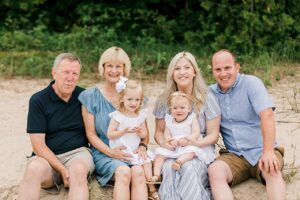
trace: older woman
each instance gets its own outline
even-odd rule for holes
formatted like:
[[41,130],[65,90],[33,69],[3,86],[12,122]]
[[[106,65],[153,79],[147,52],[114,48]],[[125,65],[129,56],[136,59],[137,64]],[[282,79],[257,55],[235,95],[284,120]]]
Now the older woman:
[[[94,87],[82,92],[79,98],[82,104],[82,113],[85,125],[87,137],[92,147],[92,153],[95,165],[95,170],[97,177],[97,179],[102,186],[106,185],[110,180],[114,179],[114,185],[113,198],[118,200],[127,199],[147,199],[147,190],[144,173],[142,166],[134,166],[130,167],[127,162],[129,159],[129,155],[121,151],[125,147],[114,148],[110,148],[107,136],[107,130],[110,120],[109,113],[115,111],[118,104],[118,94],[115,87],[121,76],[128,77],[130,72],[131,64],[129,57],[124,50],[118,47],[111,47],[102,53],[99,63],[99,71],[100,75],[104,80],[100,87]],[[146,145],[148,142],[148,138],[142,139],[142,143],[138,149],[138,153],[142,156],[146,154]]]
[[[219,135],[220,117],[221,112],[218,104],[213,94],[208,89],[202,77],[197,65],[195,58],[191,53],[185,52],[180,52],[174,56],[170,63],[168,68],[166,88],[161,95],[157,99],[153,113],[155,116],[156,120],[155,141],[161,146],[169,149],[173,149],[167,141],[165,141],[163,135],[165,127],[165,122],[164,118],[167,113],[169,113],[168,107],[166,102],[171,94],[176,91],[181,91],[193,97],[193,110],[197,115],[198,120],[203,138],[196,141],[189,141],[190,144],[200,147],[210,147],[212,152],[214,149],[214,145],[217,141]],[[172,169],[171,165],[174,161],[174,159],[169,159],[164,163],[162,171],[163,180],[159,190],[160,199],[165,199],[180,200],[185,199],[189,200],[196,199],[210,199],[211,197],[207,172],[207,165],[202,161],[195,157],[194,159],[183,164],[180,170],[178,171]]]

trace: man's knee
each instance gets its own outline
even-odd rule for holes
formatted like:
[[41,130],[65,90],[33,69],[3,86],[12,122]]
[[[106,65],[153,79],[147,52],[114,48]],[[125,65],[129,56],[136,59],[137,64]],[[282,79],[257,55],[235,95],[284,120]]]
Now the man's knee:
[[262,171],[262,175],[266,182],[266,184],[270,183],[274,183],[279,181],[283,181],[283,179],[281,171],[279,171],[275,173],[272,174],[267,172]]
[[25,176],[28,176],[32,178],[39,177],[44,177],[46,174],[51,175],[51,167],[49,163],[43,158],[39,157],[33,157],[27,164],[26,169]]
[[229,166],[224,162],[222,161],[218,161],[218,160],[214,162],[208,167],[208,173],[210,181],[211,182],[218,182],[223,181],[230,182],[232,179],[232,175],[231,175]]
[[72,162],[68,168],[70,175],[70,181],[75,180],[78,182],[87,182],[87,178],[89,173],[89,166],[84,162],[80,160],[75,160],[77,161]]

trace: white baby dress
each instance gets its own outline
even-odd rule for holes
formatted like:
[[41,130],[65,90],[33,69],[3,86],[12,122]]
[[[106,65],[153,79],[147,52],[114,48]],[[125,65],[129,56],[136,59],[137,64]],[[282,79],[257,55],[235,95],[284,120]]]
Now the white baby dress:
[[[207,164],[209,164],[214,160],[215,156],[213,152],[210,147],[199,148],[194,146],[188,145],[189,146],[182,147],[178,147],[177,146],[175,150],[170,150],[162,147],[158,147],[155,152],[155,154],[161,155],[168,158],[177,158],[183,154],[188,153],[194,152],[199,159],[204,161]],[[173,117],[171,115],[167,114],[165,117],[166,128],[168,128],[172,136],[172,138],[177,139],[182,138],[186,136],[191,134],[192,131],[191,126],[192,123],[194,118],[196,117],[195,113],[191,113],[188,117],[187,119],[180,123],[174,123]]]
[[[139,159],[137,154],[133,153],[139,146],[141,140],[139,136],[135,133],[125,133],[124,135],[116,139],[109,140],[109,145],[112,149],[113,148],[121,146],[125,146],[127,148],[123,150],[122,151],[131,155],[132,155],[131,161],[130,164],[135,165],[141,165],[145,163],[151,162],[154,158],[154,154],[150,151],[148,149],[147,154],[148,158],[146,160],[140,159]],[[118,111],[115,111],[109,114],[110,117],[115,120],[119,123],[117,130],[123,130],[126,128],[133,128],[139,126],[146,120],[147,114],[147,109],[141,109],[138,116],[136,117],[128,117]]]

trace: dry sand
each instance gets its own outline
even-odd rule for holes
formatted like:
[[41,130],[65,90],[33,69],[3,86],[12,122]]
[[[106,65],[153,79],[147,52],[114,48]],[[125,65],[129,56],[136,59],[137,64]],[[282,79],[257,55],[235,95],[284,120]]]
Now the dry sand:
[[[26,156],[31,154],[31,146],[29,138],[26,132],[26,120],[28,108],[28,100],[32,94],[48,85],[49,80],[4,79],[0,79],[0,92],[1,96],[0,101],[1,106],[0,109],[0,132],[1,136],[0,145],[1,152],[0,163],[0,199],[7,200],[16,199],[19,183],[22,178],[25,169],[26,161]],[[300,114],[292,110],[291,106],[295,100],[300,110],[300,71],[299,69],[297,75],[293,77],[288,77],[276,83],[269,91],[276,105],[277,137],[278,144],[285,147],[285,160],[284,175],[287,182],[287,200],[300,200],[300,146],[298,143],[300,140]],[[254,179],[248,181],[233,188],[236,199],[241,200],[266,199],[265,187]],[[149,99],[148,107],[151,112],[156,97],[163,89],[165,83],[156,81],[144,83],[145,92]],[[101,188],[95,180],[92,180],[90,187],[90,199],[111,199],[112,188]],[[67,192],[63,189],[59,195],[51,195],[42,190],[41,199],[46,200],[60,200],[67,199]],[[153,140],[154,124],[154,119],[150,112],[148,117],[148,121],[151,137],[151,145],[156,146]],[[86,86],[92,86],[94,82],[85,80],[80,83]],[[295,92],[297,96],[294,98]]]

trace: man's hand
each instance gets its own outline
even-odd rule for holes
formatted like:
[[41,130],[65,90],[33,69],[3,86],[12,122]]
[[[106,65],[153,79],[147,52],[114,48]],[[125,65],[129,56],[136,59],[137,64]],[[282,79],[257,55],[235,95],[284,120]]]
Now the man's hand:
[[69,173],[67,168],[64,167],[60,169],[59,172],[63,180],[64,187],[67,188],[69,187]]
[[267,151],[269,152],[264,152],[262,156],[259,161],[259,169],[262,171],[264,171],[271,174],[271,175],[277,173],[280,169],[280,165],[278,160],[274,152],[275,151]]

